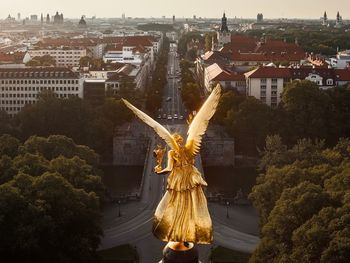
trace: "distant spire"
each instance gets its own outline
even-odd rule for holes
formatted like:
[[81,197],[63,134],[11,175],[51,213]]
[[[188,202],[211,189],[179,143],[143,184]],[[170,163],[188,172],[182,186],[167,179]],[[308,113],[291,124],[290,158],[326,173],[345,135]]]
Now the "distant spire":
[[223,14],[221,26],[220,31],[223,32],[229,32],[227,24],[227,19],[225,13],[225,11]]

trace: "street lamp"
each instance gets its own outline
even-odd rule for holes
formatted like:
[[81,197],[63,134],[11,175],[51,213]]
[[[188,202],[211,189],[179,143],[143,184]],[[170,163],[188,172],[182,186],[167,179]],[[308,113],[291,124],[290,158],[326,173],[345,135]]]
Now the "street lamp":
[[119,199],[118,202],[118,217],[121,217],[121,212],[120,205],[121,201]]
[[229,203],[230,204],[227,200],[226,205],[226,217],[229,218],[229,209],[228,211],[229,207]]

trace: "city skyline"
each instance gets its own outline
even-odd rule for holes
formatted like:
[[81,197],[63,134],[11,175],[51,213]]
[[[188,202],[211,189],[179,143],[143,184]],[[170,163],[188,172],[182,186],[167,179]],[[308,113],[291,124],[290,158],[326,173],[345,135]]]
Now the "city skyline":
[[214,2],[207,0],[197,1],[191,1],[179,0],[175,2],[168,3],[164,7],[164,2],[160,0],[153,0],[149,1],[143,0],[133,0],[126,2],[122,1],[104,0],[97,7],[95,2],[87,2],[75,1],[62,0],[54,3],[49,3],[44,0],[34,0],[29,2],[21,0],[5,0],[0,11],[0,19],[6,18],[9,14],[13,17],[17,17],[17,13],[21,13],[21,18],[29,17],[32,14],[48,14],[53,15],[56,11],[61,12],[68,18],[79,18],[81,15],[113,18],[118,17],[125,13],[127,17],[143,17],[145,18],[166,16],[168,19],[174,15],[179,18],[196,16],[206,18],[219,18],[225,10],[228,18],[255,18],[258,13],[263,13],[265,18],[302,18],[317,19],[321,17],[326,10],[330,19],[335,19],[338,10],[345,20],[350,18],[350,2],[346,0],[337,0],[333,6],[329,6],[329,1],[324,0],[314,1],[306,1],[296,0],[287,5],[284,1],[272,0],[259,1],[253,0],[248,3],[243,3],[236,1],[224,0],[220,1],[219,7],[214,11],[212,6]]

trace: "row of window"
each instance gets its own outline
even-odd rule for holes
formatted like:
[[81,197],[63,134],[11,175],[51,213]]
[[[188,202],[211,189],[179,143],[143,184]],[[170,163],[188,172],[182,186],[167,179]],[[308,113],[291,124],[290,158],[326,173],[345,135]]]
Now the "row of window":
[[108,83],[107,86],[107,88],[119,88],[119,83],[112,84]]
[[[261,101],[266,102],[266,96],[261,96],[260,99]],[[271,102],[277,102],[277,97],[272,97],[271,100]]]
[[[21,94],[1,94],[0,98],[23,98],[32,97],[34,98],[39,96],[39,94],[37,93],[27,93],[23,94],[23,93]],[[71,94],[73,93],[68,93]]]
[[1,87],[1,91],[41,91],[45,90],[58,91],[77,91],[79,90],[79,86],[72,87],[68,87],[64,86],[65,87]]
[[1,80],[1,84],[78,84],[79,82],[79,80]]
[[55,58],[68,58],[73,59],[74,58],[78,59],[82,56],[55,56]]
[[[35,98],[34,99],[18,100],[0,100],[0,104],[5,105],[15,105],[17,104],[22,105],[29,104],[33,104],[37,101],[36,100]],[[75,96],[78,97],[78,94],[55,94],[55,97],[60,98],[67,98]],[[37,95],[33,97],[37,97],[39,96]]]
[[[271,91],[271,97],[277,97],[277,91]],[[262,95],[260,96],[266,97],[266,90],[261,90],[260,94]]]
[[32,51],[30,52],[34,55],[35,54],[46,55],[46,54],[50,55],[59,54],[80,54],[83,52],[81,51],[73,51],[75,52],[71,51]]
[[[272,91],[276,91],[277,93],[277,86],[276,85],[272,85],[271,88]],[[260,88],[262,91],[265,90],[266,90],[266,85],[261,85]]]

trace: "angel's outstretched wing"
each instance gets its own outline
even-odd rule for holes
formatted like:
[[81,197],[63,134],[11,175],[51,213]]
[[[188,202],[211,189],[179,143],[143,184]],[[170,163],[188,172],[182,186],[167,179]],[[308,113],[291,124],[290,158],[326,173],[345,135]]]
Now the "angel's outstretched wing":
[[179,146],[178,145],[171,134],[170,135],[169,131],[156,121],[146,114],[140,110],[138,109],[126,100],[122,98],[122,100],[129,109],[140,119],[155,130],[156,133],[163,139],[164,139],[169,146],[170,147],[175,150],[178,150]]
[[188,135],[186,143],[186,148],[192,155],[196,155],[200,148],[202,138],[208,126],[210,120],[214,114],[218,105],[221,93],[221,88],[219,84],[213,89],[210,95],[202,106],[190,125],[188,132]]

